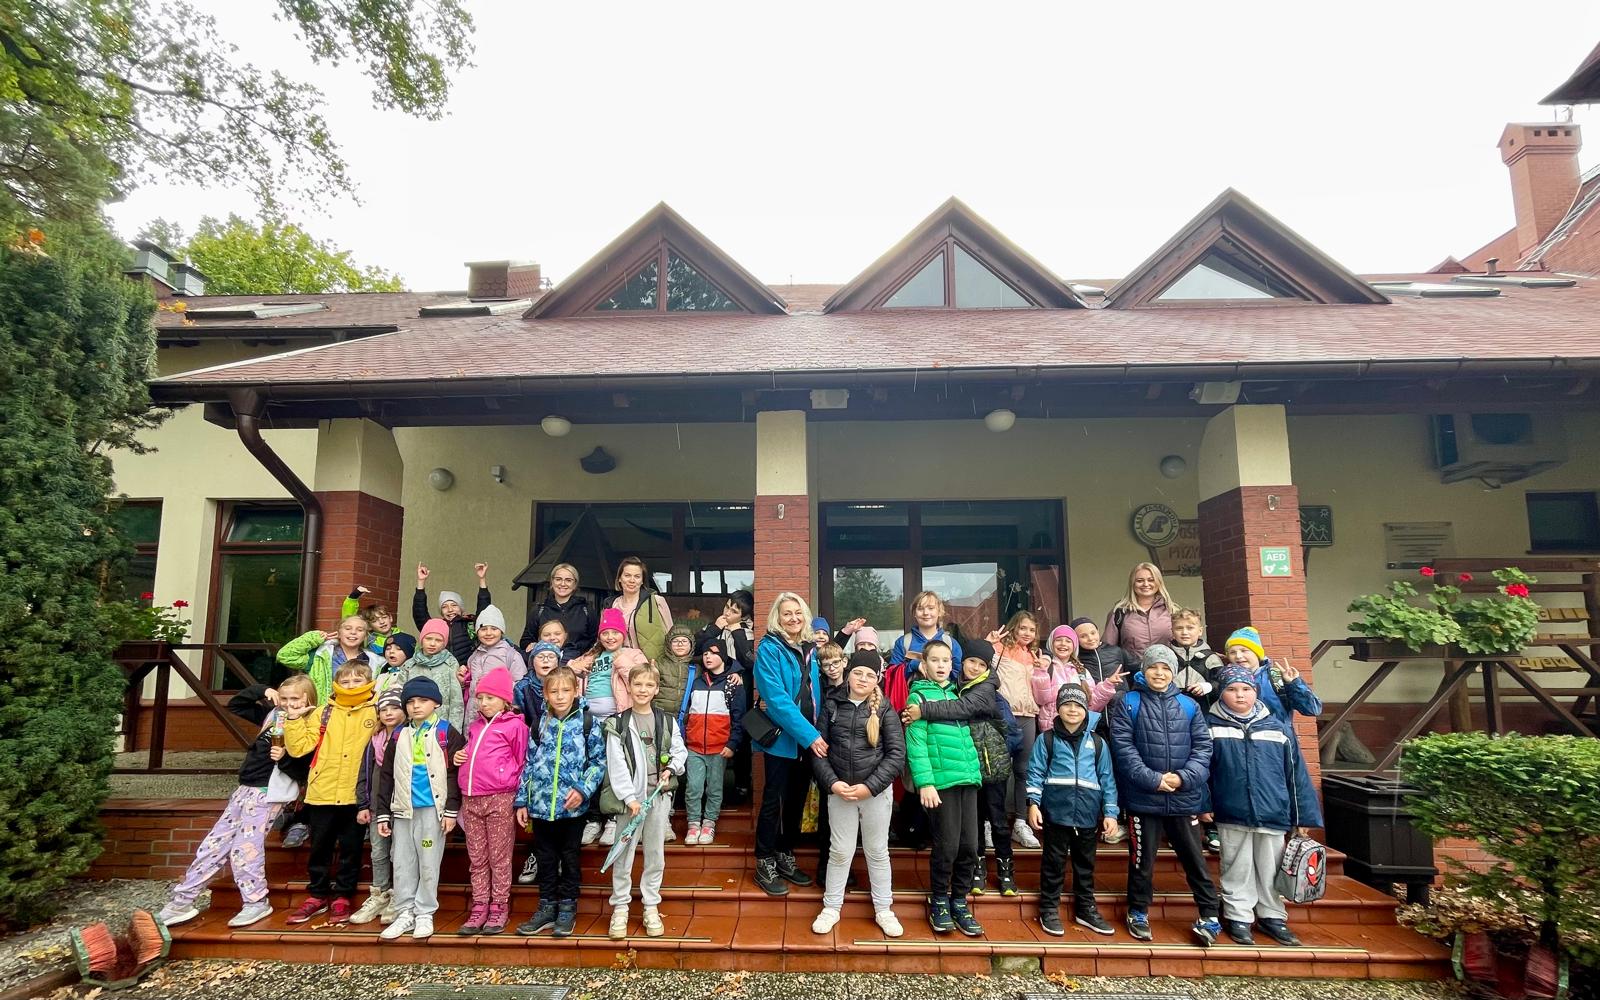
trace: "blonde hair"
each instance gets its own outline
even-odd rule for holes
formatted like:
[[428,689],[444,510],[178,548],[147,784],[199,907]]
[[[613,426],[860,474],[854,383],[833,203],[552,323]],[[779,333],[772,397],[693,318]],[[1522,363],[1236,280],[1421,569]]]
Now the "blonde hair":
[[388,617],[393,625],[396,616],[386,604],[378,603],[361,610],[359,614],[368,624],[370,630],[374,625],[373,619],[380,614]]
[[554,684],[558,683],[570,685],[574,691],[579,691],[579,683],[577,675],[570,667],[563,665],[558,665],[547,674],[543,682],[543,687],[546,694],[546,700],[548,700],[548,693]]
[[339,667],[334,676],[335,682],[348,676],[355,675],[366,681],[371,681],[373,677],[371,668],[365,657],[358,659],[347,660]]
[[913,613],[913,622],[915,609],[926,600],[931,600],[937,608],[937,624],[941,629],[946,625],[947,609],[944,601],[935,591],[925,590],[916,594],[910,603],[910,608]]
[[1040,652],[1041,644],[1040,634],[1042,630],[1037,617],[1028,610],[1017,611],[1008,621],[1003,630],[1003,636],[1011,645],[1016,643],[1017,630],[1023,621],[1033,622],[1035,629],[1035,637],[1032,643],[1026,648],[1031,652],[1036,654]]
[[793,592],[786,591],[779,594],[772,603],[767,621],[767,630],[784,636],[788,634],[782,630],[780,611],[782,605],[787,602],[794,602],[799,606],[804,623],[801,630],[802,638],[805,632],[805,627],[814,617],[811,608],[804,598]]
[[367,612],[362,612],[346,616],[342,618],[339,624],[341,629],[346,624],[352,621],[359,621],[370,634],[371,624],[366,616]]
[[819,664],[822,660],[843,660],[845,656],[844,650],[839,646],[830,642],[817,647],[817,656]]
[[308,701],[315,702],[317,696],[315,685],[307,673],[293,673],[284,679],[276,688],[280,695],[292,690],[298,690]]
[[1197,625],[1204,626],[1204,621],[1203,616],[1196,609],[1184,607],[1177,607],[1172,609],[1170,614],[1171,620],[1175,623],[1181,619],[1192,619]]
[[879,714],[882,699],[881,686],[875,685],[868,697],[868,703],[870,711],[865,730],[869,745],[876,748],[879,744],[882,723]]
[[1127,591],[1125,597],[1116,604],[1116,608],[1131,610],[1138,607],[1137,598],[1134,589],[1134,578],[1142,571],[1149,571],[1156,585],[1158,598],[1165,603],[1169,611],[1178,607],[1165,586],[1163,574],[1159,567],[1149,562],[1139,562],[1133,567],[1129,575]]
[[581,577],[576,567],[569,563],[559,563],[552,568],[546,582],[552,579],[556,572],[563,570],[567,571],[572,575],[575,588],[581,581]]
[[660,681],[660,670],[648,660],[632,667],[628,672],[627,679],[630,686],[632,681],[642,676],[648,676],[655,680],[659,687]]

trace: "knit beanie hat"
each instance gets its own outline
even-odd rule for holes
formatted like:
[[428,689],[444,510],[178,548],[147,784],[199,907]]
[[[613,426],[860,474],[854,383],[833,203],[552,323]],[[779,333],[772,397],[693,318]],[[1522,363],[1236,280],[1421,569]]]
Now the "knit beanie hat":
[[475,693],[492,695],[499,698],[508,703],[513,702],[513,680],[509,671],[504,667],[496,667],[488,672],[478,683]]
[[707,652],[715,652],[720,658],[722,663],[725,667],[730,661],[725,641],[719,637],[710,637],[700,643],[694,654],[696,659],[701,659]]
[[832,631],[828,622],[823,616],[816,616],[811,623],[810,630],[814,632],[820,630],[831,632]]
[[1235,683],[1244,683],[1255,689],[1259,689],[1258,681],[1255,673],[1245,666],[1237,664],[1228,664],[1219,671],[1217,677],[1217,688],[1222,690]]
[[1066,704],[1073,703],[1078,704],[1088,711],[1088,697],[1082,685],[1074,682],[1068,682],[1061,685],[1056,696],[1056,709]]
[[1165,664],[1174,674],[1179,668],[1178,659],[1175,652],[1165,644],[1157,643],[1146,648],[1141,659],[1143,667],[1147,668],[1157,663]]
[[858,667],[866,667],[880,674],[884,666],[882,658],[877,652],[870,650],[859,650],[852,653],[847,663],[846,673]]
[[962,661],[975,658],[980,659],[989,667],[993,667],[995,663],[995,651],[993,645],[986,640],[974,637],[965,641],[962,645]]
[[402,702],[407,704],[414,698],[425,698],[431,700],[437,705],[442,704],[442,696],[436,682],[429,677],[417,676],[408,681],[404,686],[401,693]]
[[872,626],[862,626],[853,634],[854,642],[858,647],[864,641],[870,643],[876,648],[880,643],[877,631]]
[[[1078,651],[1079,643],[1075,629],[1072,625],[1059,625],[1049,634],[1049,639],[1046,649],[1052,652],[1056,638],[1065,638],[1070,641],[1071,649],[1074,654]],[[1081,619],[1085,622],[1089,619]]]
[[1084,624],[1095,624],[1094,620],[1088,617],[1079,617],[1071,620],[1068,625],[1074,630]]
[[627,633],[627,626],[626,620],[620,609],[614,608],[607,608],[602,611],[597,632],[604,632],[610,630]]
[[560,648],[553,643],[542,641],[534,645],[529,654],[529,661],[530,663],[542,653],[551,653],[557,656],[559,662],[561,652]]
[[483,609],[477,616],[475,622],[475,629],[481,629],[485,627],[494,627],[499,629],[503,634],[506,630],[506,622],[503,612],[496,606],[491,604]]
[[432,634],[436,634],[448,641],[450,632],[448,624],[441,618],[431,618],[424,625],[420,631],[419,638]]
[[1242,646],[1251,650],[1255,653],[1258,659],[1266,659],[1259,631],[1252,626],[1247,625],[1237,630],[1230,635],[1224,646],[1224,651],[1233,646]]
[[391,687],[381,692],[377,698],[375,708],[380,711],[386,707],[403,708],[404,702],[399,689]]
[[396,633],[388,637],[386,645],[392,645],[402,650],[408,659],[414,656],[416,647],[416,638],[408,634],[402,633]]
[[441,591],[439,598],[441,610],[444,603],[449,602],[454,602],[464,613],[465,609],[465,604],[460,594],[453,591]]

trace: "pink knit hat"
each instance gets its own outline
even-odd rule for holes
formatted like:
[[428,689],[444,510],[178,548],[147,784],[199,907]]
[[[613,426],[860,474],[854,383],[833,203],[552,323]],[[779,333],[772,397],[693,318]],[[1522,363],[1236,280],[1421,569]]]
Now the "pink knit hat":
[[495,696],[510,704],[513,700],[513,680],[509,671],[504,667],[496,667],[488,672],[478,683],[475,693]]
[[597,632],[612,630],[626,634],[627,629],[626,620],[621,610],[614,608],[607,608],[602,611]]
[[448,640],[449,638],[449,626],[442,618],[431,618],[424,625],[420,631],[419,638],[424,637],[431,633],[436,634]]
[[1057,638],[1064,637],[1069,640],[1073,653],[1076,654],[1079,648],[1079,641],[1073,626],[1064,624],[1057,627],[1050,633],[1046,651],[1053,653],[1054,642]]
[[864,641],[871,643],[876,648],[879,644],[879,639],[878,634],[874,628],[870,626],[862,626],[856,630],[853,637],[858,649],[861,642]]

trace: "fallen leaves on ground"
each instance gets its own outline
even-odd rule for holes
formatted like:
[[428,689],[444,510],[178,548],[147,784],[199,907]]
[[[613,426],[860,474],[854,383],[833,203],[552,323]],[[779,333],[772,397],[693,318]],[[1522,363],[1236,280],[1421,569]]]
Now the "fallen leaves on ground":
[[1046,979],[1065,990],[1070,991],[1078,991],[1081,987],[1081,983],[1065,973],[1059,971],[1046,974]]

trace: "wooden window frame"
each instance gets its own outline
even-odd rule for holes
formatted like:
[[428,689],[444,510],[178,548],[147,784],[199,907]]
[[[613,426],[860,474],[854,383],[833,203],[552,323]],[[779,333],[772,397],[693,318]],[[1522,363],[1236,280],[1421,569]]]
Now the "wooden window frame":
[[[606,508],[644,506],[671,507],[672,527],[671,551],[668,557],[669,566],[651,565],[651,574],[666,572],[670,574],[673,589],[666,592],[669,597],[698,597],[702,595],[681,587],[692,587],[696,570],[691,558],[692,554],[685,541],[689,510],[692,505],[736,505],[750,507],[752,512],[752,539],[749,557],[749,571],[754,572],[754,518],[753,505],[747,498],[684,501],[678,500],[637,500],[606,502],[554,501],[538,502],[534,505],[532,541],[530,559],[535,558],[547,542],[544,530],[544,511],[549,508],[568,508],[580,511],[585,508],[593,508],[598,512]],[[711,566],[704,561],[705,553],[701,553],[703,561],[697,569],[701,572],[734,571],[744,567],[729,565],[729,553],[715,553],[719,558],[711,560]],[[615,591],[615,580],[606,580],[603,587],[592,588]],[[614,551],[617,558],[625,557],[633,553]]]
[[[648,253],[641,254],[624,271],[624,277],[606,286],[580,311],[586,315],[600,317],[617,317],[657,315],[671,313],[675,315],[725,315],[750,314],[750,310],[721,284],[710,277],[702,266],[695,263],[692,258],[665,239],[661,239]],[[669,256],[675,253],[701,277],[738,308],[730,310],[668,310]],[[598,305],[614,294],[653,259],[657,262],[657,304],[655,309],[601,310]]]
[[[232,555],[304,555],[304,510],[294,501],[231,499],[219,501],[211,554],[207,609],[208,621],[204,630],[192,630],[190,635],[197,634],[211,637],[201,641],[224,643],[226,639],[216,634],[216,629],[226,624],[219,612],[221,573],[225,557]],[[294,511],[302,516],[302,539],[297,542],[229,542],[227,536],[236,514],[241,509]],[[217,678],[223,669],[208,663],[207,668],[214,690],[227,690],[218,686]]]
[[[866,309],[898,312],[920,309],[944,309],[986,313],[993,312],[1022,311],[1046,308],[1014,282],[982,254],[976,251],[952,233],[947,233],[941,240],[921,255],[878,295],[868,302]],[[964,306],[955,303],[955,250],[957,246],[999,281],[1028,303],[1027,307],[998,307],[992,308]],[[885,305],[936,256],[943,253],[943,280],[944,302],[943,306],[898,306],[892,307]]]

